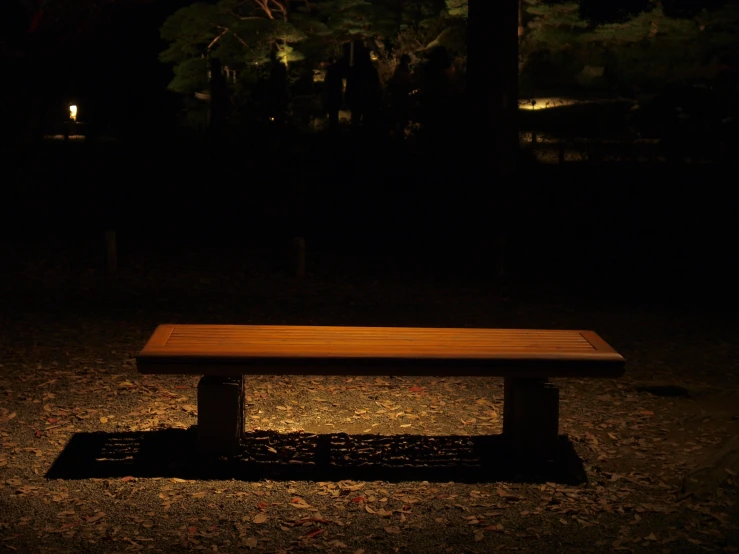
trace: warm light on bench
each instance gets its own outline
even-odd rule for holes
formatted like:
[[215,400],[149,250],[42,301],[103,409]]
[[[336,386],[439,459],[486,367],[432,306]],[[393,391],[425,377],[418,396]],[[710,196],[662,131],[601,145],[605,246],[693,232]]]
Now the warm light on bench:
[[137,357],[138,372],[148,374],[186,374],[203,375],[198,386],[198,439],[201,450],[212,453],[234,451],[243,432],[244,375],[452,376],[501,377],[505,378],[503,433],[514,452],[537,458],[552,459],[558,439],[559,390],[547,380],[554,377],[599,378],[620,377],[624,372],[624,358],[593,331],[573,330],[431,328],[311,326],[221,325],[170,325],[159,325]]

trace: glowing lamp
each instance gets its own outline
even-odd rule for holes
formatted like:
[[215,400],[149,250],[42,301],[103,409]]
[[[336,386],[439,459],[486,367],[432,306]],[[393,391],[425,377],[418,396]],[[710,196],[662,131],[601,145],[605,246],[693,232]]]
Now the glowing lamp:
[[71,120],[76,121],[77,117],[78,109],[76,105],[70,105],[69,108],[69,116]]

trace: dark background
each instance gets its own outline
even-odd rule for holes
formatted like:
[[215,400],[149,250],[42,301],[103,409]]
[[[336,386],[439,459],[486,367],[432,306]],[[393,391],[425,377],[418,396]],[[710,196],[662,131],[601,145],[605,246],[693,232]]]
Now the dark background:
[[263,136],[232,146],[182,140],[173,131],[181,100],[165,89],[172,70],[156,58],[165,45],[159,39],[160,24],[181,3],[167,1],[111,7],[98,26],[70,36],[64,49],[35,52],[34,60],[45,60],[45,66],[29,65],[17,57],[7,62],[19,70],[20,89],[43,92],[34,96],[46,119],[53,120],[74,100],[84,107],[81,116],[101,134],[117,131],[123,142],[86,144],[44,142],[25,149],[4,149],[9,158],[0,212],[4,244],[78,244],[88,255],[88,267],[104,267],[103,230],[117,229],[124,270],[126,254],[142,249],[169,249],[173,245],[267,245],[282,253],[295,235],[307,237],[309,251],[379,257],[421,271],[476,275],[495,280],[501,250],[497,237],[504,236],[507,279],[552,281],[618,294],[664,295],[728,306],[733,302],[736,273],[736,203],[731,167],[721,165],[595,164],[547,167],[523,160],[515,177],[496,177],[490,169],[483,136],[454,137],[444,151],[427,151],[316,137]]

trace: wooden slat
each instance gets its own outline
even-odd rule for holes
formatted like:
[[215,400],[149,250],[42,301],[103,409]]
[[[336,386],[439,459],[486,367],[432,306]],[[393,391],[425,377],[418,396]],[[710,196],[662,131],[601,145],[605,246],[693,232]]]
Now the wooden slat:
[[178,325],[160,325],[137,357],[138,370],[143,373],[183,373],[228,375],[251,374],[316,374],[339,375],[363,374],[372,375],[474,375],[575,376],[611,377],[623,374],[624,359],[593,331],[430,328],[219,325]]

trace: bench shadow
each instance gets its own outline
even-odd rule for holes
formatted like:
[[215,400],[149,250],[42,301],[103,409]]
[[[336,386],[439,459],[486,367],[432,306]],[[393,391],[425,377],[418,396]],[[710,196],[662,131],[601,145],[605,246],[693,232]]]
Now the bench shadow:
[[583,464],[566,436],[560,436],[556,460],[535,464],[510,456],[501,435],[477,436],[371,435],[285,433],[261,431],[244,434],[238,453],[228,458],[209,458],[198,455],[196,447],[196,426],[189,429],[172,429],[152,431],[112,433],[78,433],[73,436],[44,476],[49,479],[72,479],[138,477],[175,477],[184,479],[293,480],[327,481],[350,480],[395,482],[399,481],[462,482],[468,483],[506,481],[515,482],[553,482],[577,485],[587,481]]

